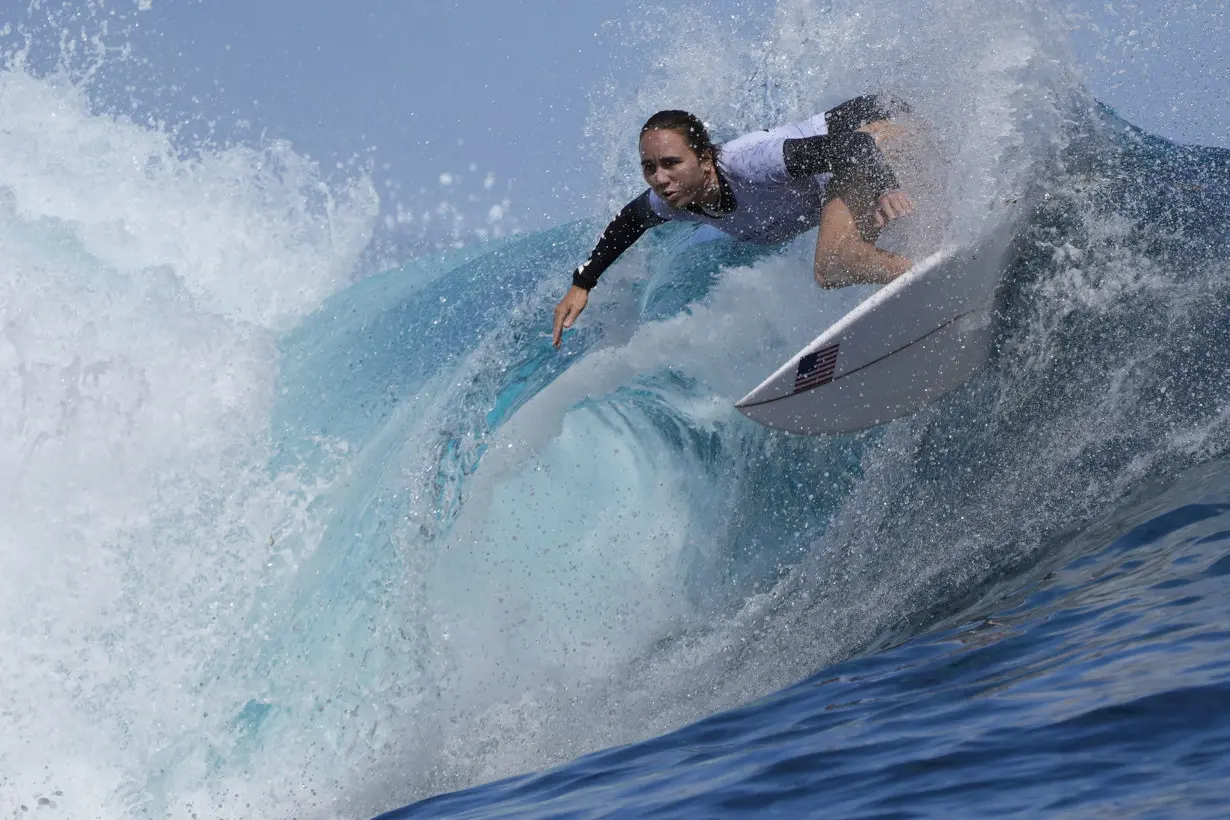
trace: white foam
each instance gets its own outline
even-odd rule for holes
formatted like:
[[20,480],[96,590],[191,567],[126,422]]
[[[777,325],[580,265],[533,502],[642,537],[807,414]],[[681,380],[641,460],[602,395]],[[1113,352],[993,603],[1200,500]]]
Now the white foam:
[[314,541],[314,525],[305,510],[315,489],[265,472],[271,451],[268,427],[278,363],[275,334],[346,284],[370,234],[378,203],[366,178],[330,190],[311,163],[280,143],[179,155],[166,132],[91,112],[85,93],[60,77],[40,78],[11,67],[0,72],[0,252],[6,271],[0,282],[0,669],[0,804],[7,811],[24,804],[61,817],[126,817],[153,799],[166,763],[193,758],[176,748],[225,749],[229,723],[247,698],[240,657],[251,607],[262,589],[286,572]]

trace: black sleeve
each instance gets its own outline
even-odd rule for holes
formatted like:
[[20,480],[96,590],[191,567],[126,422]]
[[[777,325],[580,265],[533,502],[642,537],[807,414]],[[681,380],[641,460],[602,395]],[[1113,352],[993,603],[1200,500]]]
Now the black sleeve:
[[876,198],[899,187],[894,173],[870,134],[858,131],[784,140],[783,157],[787,172],[794,178],[829,172],[840,180],[858,176],[868,181]]
[[850,133],[872,122],[893,119],[898,116],[911,113],[911,108],[908,102],[894,94],[874,94],[862,96],[848,100],[825,113],[828,134]]
[[649,199],[650,191],[646,191],[623,208],[602,233],[588,260],[577,268],[573,275],[573,284],[587,290],[593,289],[603,272],[647,230],[668,221],[653,212]]

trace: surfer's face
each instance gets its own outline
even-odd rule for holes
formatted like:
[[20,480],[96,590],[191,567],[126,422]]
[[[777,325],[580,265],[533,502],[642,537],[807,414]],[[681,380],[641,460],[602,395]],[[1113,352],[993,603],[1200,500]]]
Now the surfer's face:
[[642,174],[646,182],[656,194],[674,208],[684,208],[704,199],[708,194],[716,190],[716,175],[712,158],[708,156],[701,157],[690,147],[682,134],[670,129],[646,131],[640,138],[640,150]]

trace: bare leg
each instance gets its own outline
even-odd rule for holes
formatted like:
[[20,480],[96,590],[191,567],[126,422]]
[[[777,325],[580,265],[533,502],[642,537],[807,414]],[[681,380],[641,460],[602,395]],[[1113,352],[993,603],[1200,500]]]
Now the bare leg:
[[883,251],[863,239],[851,210],[843,198],[833,198],[822,208],[814,265],[814,273],[817,284],[824,288],[834,288],[857,284],[880,284],[889,282],[910,268],[912,263],[909,259]]

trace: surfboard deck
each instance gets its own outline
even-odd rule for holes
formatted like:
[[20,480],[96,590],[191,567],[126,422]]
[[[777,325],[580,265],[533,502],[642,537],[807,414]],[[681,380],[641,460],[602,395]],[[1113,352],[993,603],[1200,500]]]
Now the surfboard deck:
[[971,245],[945,249],[922,261],[851,310],[735,405],[746,416],[766,426],[806,435],[858,431],[907,415],[943,396],[985,367],[990,355],[991,332],[990,309],[1009,259],[1017,225],[1011,223],[1000,226]]

